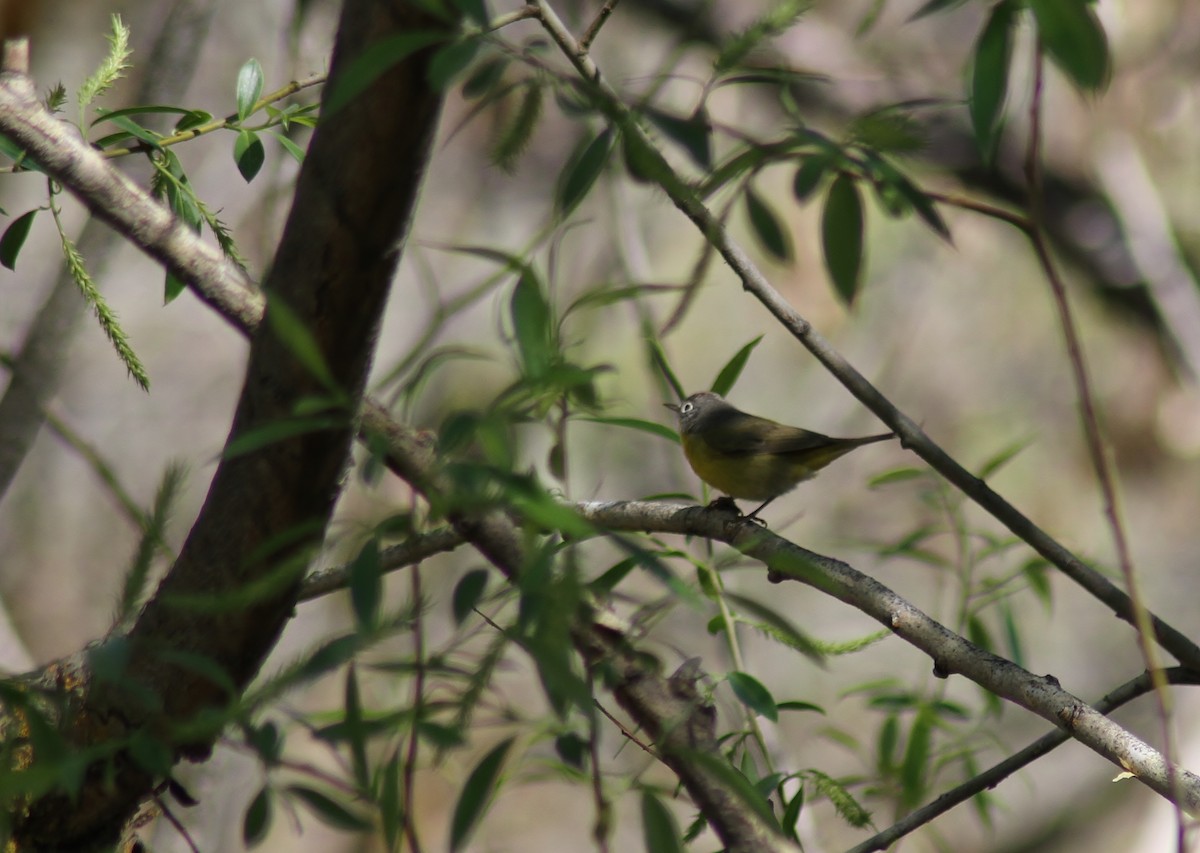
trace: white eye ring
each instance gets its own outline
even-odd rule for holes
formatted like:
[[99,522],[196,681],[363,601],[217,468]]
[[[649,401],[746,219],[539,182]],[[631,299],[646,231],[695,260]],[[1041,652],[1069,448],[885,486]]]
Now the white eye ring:
[[685,414],[691,412],[694,408],[694,404],[690,402],[684,402],[680,407],[680,412]]

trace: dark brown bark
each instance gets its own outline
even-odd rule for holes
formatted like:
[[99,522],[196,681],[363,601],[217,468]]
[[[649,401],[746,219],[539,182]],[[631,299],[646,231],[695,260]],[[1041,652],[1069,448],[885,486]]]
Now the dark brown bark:
[[[382,311],[415,203],[442,99],[426,85],[426,70],[431,51],[420,52],[393,67],[315,133],[299,181],[293,205],[265,290],[286,304],[311,334],[345,400],[335,424],[221,462],[206,500],[177,561],[127,638],[110,638],[109,643],[127,643],[130,659],[120,679],[91,684],[71,724],[73,738],[83,747],[100,739],[118,739],[144,727],[160,733],[206,709],[223,706],[232,698],[224,685],[176,662],[182,656],[203,660],[224,673],[239,692],[256,673],[292,612],[305,556],[319,541],[338,494]],[[98,769],[77,802],[57,795],[34,802],[15,835],[23,849],[89,847],[114,838],[154,780],[125,755],[118,755],[110,766],[111,778]],[[230,433],[231,440],[263,426],[291,418],[298,400],[331,393],[272,330],[269,314],[253,336],[247,376]],[[347,64],[372,43],[401,32],[437,26],[413,6],[399,0],[348,0],[344,6],[327,91],[334,90]],[[250,605],[229,609],[185,606],[183,597],[219,598],[274,577],[279,581]],[[204,756],[208,742],[184,745],[188,755]]]

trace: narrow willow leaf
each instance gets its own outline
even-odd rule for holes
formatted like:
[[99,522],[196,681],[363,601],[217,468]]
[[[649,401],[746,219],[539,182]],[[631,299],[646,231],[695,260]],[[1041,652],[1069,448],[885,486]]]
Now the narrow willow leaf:
[[411,30],[373,43],[352,60],[325,91],[322,106],[322,118],[327,120],[361,94],[373,83],[395,65],[421,49],[445,41],[449,35],[444,32],[425,30]]
[[528,377],[539,378],[546,373],[554,354],[551,335],[551,313],[539,280],[535,273],[527,267],[519,278],[510,301],[510,314],[523,368]]
[[711,124],[706,115],[699,112],[685,119],[654,108],[648,108],[645,112],[646,117],[669,138],[684,148],[695,163],[705,170],[710,170],[712,166],[711,135],[712,131]]
[[359,631],[371,633],[376,627],[383,594],[383,576],[380,556],[379,541],[372,537],[363,546],[349,568],[349,586],[351,601]]
[[460,626],[472,612],[482,598],[488,584],[488,572],[484,569],[476,569],[466,573],[455,586],[452,598],[452,612],[456,624]]
[[754,233],[759,243],[766,252],[778,261],[786,263],[792,260],[792,248],[790,239],[784,226],[772,208],[752,188],[748,187],[745,196],[748,216]]
[[480,48],[480,41],[475,38],[469,38],[443,46],[433,55],[428,68],[428,79],[431,86],[437,91],[445,91],[454,81],[473,61]]
[[586,196],[602,172],[609,159],[613,145],[613,136],[611,128],[607,128],[593,139],[580,147],[568,163],[561,176],[556,194],[556,207],[560,215],[566,215]]
[[328,390],[335,393],[339,392],[339,387],[316,339],[294,311],[277,294],[269,293],[267,309],[265,316],[271,330],[280,341],[305,368],[317,380]]
[[266,837],[271,824],[272,812],[270,790],[264,786],[251,802],[243,818],[242,835],[244,844],[249,848],[257,847]]
[[1007,0],[994,7],[976,45],[973,60],[969,110],[977,146],[985,162],[992,162],[1002,125],[1003,106],[1006,99],[1016,17],[1016,6]]
[[721,369],[711,385],[710,390],[719,395],[726,396],[736,383],[752,353],[762,340],[764,336],[760,335],[742,347],[738,351]]
[[917,713],[910,728],[907,746],[900,767],[900,777],[903,800],[910,805],[918,803],[923,799],[930,768],[934,715],[931,709],[924,705]]
[[951,10],[964,4],[967,0],[928,0],[920,8],[909,17],[908,21],[911,22],[930,15],[937,13]]
[[289,785],[287,791],[306,805],[320,821],[334,828],[347,831],[365,832],[374,828],[371,821],[351,811],[334,799],[319,791],[302,785]]
[[864,225],[862,203],[859,191],[853,179],[847,175],[843,174],[838,176],[830,186],[822,216],[822,243],[826,265],[836,290],[848,306],[852,304],[859,290],[863,256],[863,231]]
[[734,693],[741,702],[756,713],[773,722],[778,722],[778,709],[774,699],[770,692],[760,681],[745,673],[736,671],[728,673],[727,678]]
[[514,740],[509,738],[496,746],[477,764],[464,785],[452,817],[450,837],[450,851],[457,851],[463,848],[485,813],[496,790],[501,769]]
[[262,67],[257,59],[251,58],[240,69],[237,77],[236,88],[236,99],[238,120],[243,123],[252,112],[262,93],[264,76]]
[[831,164],[830,158],[819,154],[814,154],[806,157],[796,171],[793,181],[793,193],[798,202],[805,203],[816,189],[827,172]]
[[26,240],[38,210],[34,209],[23,214],[15,219],[8,227],[0,238],[0,265],[10,270],[15,270],[15,263],[23,245]]
[[657,853],[683,853],[686,849],[681,839],[678,825],[674,817],[657,796],[647,789],[642,792],[642,824],[645,849]]
[[1028,0],[1036,21],[1038,34],[1049,56],[1081,90],[1095,90],[1105,87],[1110,75],[1110,60],[1106,35],[1095,13],[1093,4],[1085,0]]

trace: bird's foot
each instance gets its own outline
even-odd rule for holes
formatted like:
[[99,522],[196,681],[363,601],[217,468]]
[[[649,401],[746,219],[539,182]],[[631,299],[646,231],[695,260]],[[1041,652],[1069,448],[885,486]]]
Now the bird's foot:
[[729,512],[733,513],[739,521],[746,522],[750,522],[764,527],[768,526],[766,522],[757,516],[758,510],[749,515],[745,515],[732,497],[725,495],[717,498],[712,501],[706,506],[706,510],[714,511]]

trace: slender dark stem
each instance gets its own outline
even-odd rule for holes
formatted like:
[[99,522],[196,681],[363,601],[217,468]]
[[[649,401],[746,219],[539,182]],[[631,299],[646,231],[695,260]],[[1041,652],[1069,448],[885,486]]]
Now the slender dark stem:
[[[1039,738],[1016,753],[943,794],[927,805],[912,812],[891,826],[852,848],[848,853],[870,853],[887,849],[893,843],[974,796],[994,787],[1002,781],[1070,739],[1069,733],[1059,728]],[[1158,673],[1144,673],[1120,686],[1095,703],[1096,710],[1107,713],[1156,689],[1156,681],[1161,678],[1175,684],[1195,684],[1200,675],[1181,667],[1174,667]]]
[[579,40],[579,49],[584,53],[588,52],[592,43],[607,20],[614,10],[619,0],[605,0],[602,7]]
[[404,833],[412,853],[419,853],[422,849],[417,830],[415,818],[415,774],[418,757],[420,720],[423,712],[425,675],[421,577],[420,563],[410,573],[413,604],[413,633],[414,655],[413,690],[413,724],[409,734],[406,754],[403,766],[403,795]]
[[[1064,283],[1054,263],[1044,229],[1044,199],[1042,178],[1041,123],[1044,81],[1044,57],[1040,41],[1034,55],[1033,88],[1030,106],[1030,134],[1026,152],[1025,173],[1028,186],[1031,228],[1027,232],[1050,287],[1057,310],[1080,403],[1080,416],[1091,461],[1102,495],[1104,514],[1112,535],[1118,563],[1131,604],[1133,620],[1144,665],[1152,675],[1162,672],[1157,650],[1154,645],[1154,629],[1147,606],[1141,593],[1118,503],[1117,491],[1108,452],[1106,450],[1093,390],[1080,340]],[[1163,753],[1167,761],[1169,785],[1178,792],[1178,781],[1174,776],[1173,761],[1177,753],[1171,726],[1171,697],[1166,681],[1157,681],[1154,692],[1157,715],[1160,721]],[[1184,851],[1185,830],[1183,812],[1176,807],[1178,850]]]
[[[599,728],[594,710],[588,717],[589,732],[588,741],[591,769],[591,781],[594,806],[596,814],[593,835],[599,853],[609,853],[609,838],[612,826],[612,809],[604,793],[599,746]],[[589,689],[594,693],[596,678],[589,672]]]

